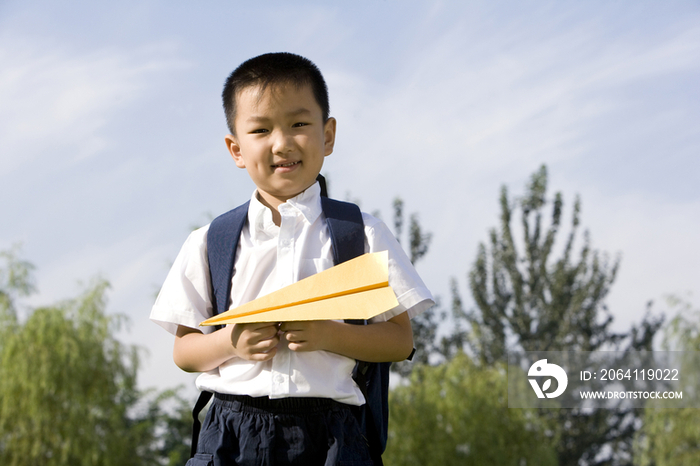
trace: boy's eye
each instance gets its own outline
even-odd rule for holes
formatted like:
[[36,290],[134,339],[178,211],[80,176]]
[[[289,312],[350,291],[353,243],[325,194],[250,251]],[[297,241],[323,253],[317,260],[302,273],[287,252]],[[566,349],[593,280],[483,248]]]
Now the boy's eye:
[[251,130],[251,134],[262,134],[268,132],[268,130],[264,128],[258,128],[260,129],[256,129],[252,131]]
[[298,122],[294,124],[291,126],[297,128],[300,127],[306,126],[310,123],[302,122]]

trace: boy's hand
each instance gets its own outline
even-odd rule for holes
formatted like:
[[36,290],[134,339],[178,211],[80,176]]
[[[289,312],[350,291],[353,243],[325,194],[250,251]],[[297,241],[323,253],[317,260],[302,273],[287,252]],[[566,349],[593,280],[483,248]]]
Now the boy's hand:
[[231,344],[235,350],[235,353],[241,358],[253,361],[263,361],[271,359],[276,353],[278,344],[280,340],[278,333],[278,325],[275,323],[251,323],[249,324],[236,324],[232,326],[231,333]]
[[282,338],[286,343],[289,349],[293,351],[314,351],[327,349],[326,340],[331,333],[329,328],[336,322],[319,320],[317,321],[305,321],[285,322],[280,325],[280,331],[283,332]]
[[173,357],[176,364],[182,369],[188,372],[204,372],[212,370],[234,357],[238,357],[253,361],[263,361],[271,359],[275,356],[280,339],[278,332],[278,323],[254,323],[252,324],[243,324],[229,325],[219,330],[204,335],[200,330],[180,325],[178,326],[173,351]]
[[324,350],[355,359],[372,362],[397,361],[405,359],[410,353],[413,347],[412,333],[408,315],[404,312],[386,321],[367,325],[354,325],[337,321],[312,321],[277,323],[260,323],[228,325],[223,329],[206,334],[197,329],[179,325],[177,331],[173,353],[175,363],[184,370],[190,372],[204,372],[214,369],[234,356],[253,361],[265,361],[275,357],[280,339],[292,351],[307,351]]
[[373,323],[366,325],[355,325],[339,321],[328,320],[289,322],[280,323],[280,327],[282,343],[287,345],[290,350],[300,352],[322,350],[345,356],[349,358],[371,362],[400,361],[408,357],[413,348],[411,324],[407,313],[404,312],[384,322]]

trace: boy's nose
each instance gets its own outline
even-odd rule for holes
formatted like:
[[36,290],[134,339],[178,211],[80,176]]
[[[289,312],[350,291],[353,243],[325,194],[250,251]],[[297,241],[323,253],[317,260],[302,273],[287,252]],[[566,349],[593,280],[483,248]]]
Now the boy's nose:
[[290,152],[293,148],[293,139],[292,135],[284,131],[277,131],[274,136],[273,141],[272,151],[276,154]]

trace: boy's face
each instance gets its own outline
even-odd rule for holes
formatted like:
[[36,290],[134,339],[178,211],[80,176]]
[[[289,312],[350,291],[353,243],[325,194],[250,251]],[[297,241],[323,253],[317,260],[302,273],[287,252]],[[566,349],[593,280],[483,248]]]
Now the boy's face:
[[258,85],[244,88],[236,95],[235,135],[226,135],[226,144],[237,166],[246,170],[257,187],[262,201],[275,208],[280,204],[302,192],[314,183],[323,165],[324,157],[332,153],[334,144],[336,123],[332,117],[324,124],[321,110],[309,86],[279,85],[267,86],[263,92]]

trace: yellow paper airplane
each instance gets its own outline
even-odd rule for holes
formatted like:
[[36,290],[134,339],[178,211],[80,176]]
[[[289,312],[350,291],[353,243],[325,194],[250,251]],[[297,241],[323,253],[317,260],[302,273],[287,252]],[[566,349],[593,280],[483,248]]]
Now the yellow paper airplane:
[[204,321],[200,325],[217,325],[235,323],[274,322],[316,320],[369,319],[399,305],[394,293],[388,282],[388,252],[384,251],[362,255],[235,308]]

